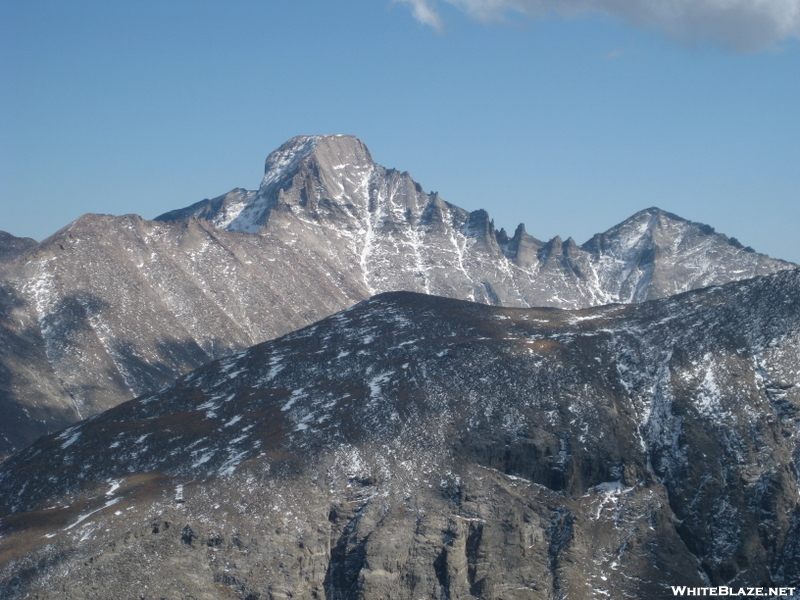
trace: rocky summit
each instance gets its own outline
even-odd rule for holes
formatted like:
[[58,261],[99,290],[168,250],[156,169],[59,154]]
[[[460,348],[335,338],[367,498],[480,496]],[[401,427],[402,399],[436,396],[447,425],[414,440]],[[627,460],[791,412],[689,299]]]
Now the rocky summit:
[[511,236],[495,227],[485,210],[468,212],[421,188],[408,174],[376,165],[362,141],[350,136],[300,136],[269,155],[259,191],[236,190],[148,221],[136,216],[85,215],[41,243],[0,234],[0,458],[21,449],[40,436],[92,416],[133,397],[157,389],[198,366],[317,321],[380,292],[408,290],[508,307],[582,308],[604,304],[637,302],[788,269],[794,265],[759,254],[705,225],[693,223],[655,208],[646,210],[579,246],[571,239],[540,242],[519,226]]
[[673,598],[671,586],[800,586],[800,437],[800,270],[793,270],[643,303],[572,310],[503,308],[407,292],[382,294],[293,333],[205,365],[155,394],[145,395],[41,440],[0,464],[0,595],[4,598],[73,599],[140,598],[198,599],[520,599]]
[[343,264],[360,266],[358,275],[370,294],[395,290],[416,291],[504,306],[577,308],[617,302],[640,302],[710,285],[771,273],[790,266],[743,247],[736,239],[715,233],[710,226],[690,222],[655,208],[645,210],[579,247],[572,239],[543,242],[527,234],[521,223],[511,237],[503,230],[497,231],[486,210],[468,212],[441,199],[437,193],[426,193],[408,174],[376,165],[365,145],[353,136],[298,136],[268,156],[259,191],[236,189],[223,196],[161,215],[157,220],[179,221],[194,217],[207,220],[219,229],[255,233],[292,241],[303,246],[324,245],[324,254],[340,256]]

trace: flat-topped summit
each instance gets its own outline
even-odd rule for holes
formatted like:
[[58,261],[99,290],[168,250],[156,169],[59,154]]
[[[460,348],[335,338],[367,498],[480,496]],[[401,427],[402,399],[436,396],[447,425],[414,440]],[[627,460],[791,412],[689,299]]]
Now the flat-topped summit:
[[[258,191],[249,191],[238,188],[224,195],[211,200],[204,200],[188,207],[160,215],[156,220],[170,221],[194,217],[206,219],[218,227],[233,231],[256,232],[267,223],[273,208],[279,204],[293,201],[280,191],[292,188],[294,179],[299,177],[304,180],[316,176],[320,178],[319,182],[327,193],[340,196],[345,190],[344,181],[358,171],[369,171],[376,166],[365,144],[353,135],[330,135],[296,136],[268,155],[265,164],[265,173]],[[316,192],[307,187],[296,201],[304,202]]]
[[335,169],[356,164],[372,164],[373,160],[365,144],[358,138],[351,135],[334,134],[330,135],[306,135],[294,137],[269,154],[265,163],[265,175],[261,188],[275,180],[271,175],[290,170],[301,161],[312,156],[319,162],[329,168]]

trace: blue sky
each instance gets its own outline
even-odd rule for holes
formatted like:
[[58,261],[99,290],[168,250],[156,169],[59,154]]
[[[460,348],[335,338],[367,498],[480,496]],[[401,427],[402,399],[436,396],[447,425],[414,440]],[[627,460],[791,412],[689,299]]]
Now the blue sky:
[[643,208],[656,206],[713,227],[771,256],[800,261],[800,0],[771,0],[771,14],[758,13],[758,0],[691,0],[706,11],[659,13],[653,6],[686,6],[685,0],[487,0],[355,0],[101,1],[0,0],[0,229],[41,240],[84,213],[139,214],[148,218],[239,187],[257,189],[267,153],[297,134],[348,133],[364,139],[378,164],[409,171],[423,187],[466,209],[486,208],[498,226],[511,230],[520,222],[539,239],[573,236],[579,244]]

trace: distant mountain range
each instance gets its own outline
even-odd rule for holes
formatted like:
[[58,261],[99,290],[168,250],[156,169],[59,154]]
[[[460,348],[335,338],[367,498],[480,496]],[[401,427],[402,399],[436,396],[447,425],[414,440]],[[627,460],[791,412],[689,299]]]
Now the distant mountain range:
[[[202,367],[157,393],[146,395],[39,441],[0,465],[0,596],[7,599],[196,598],[327,598],[543,599],[674,598],[670,586],[800,587],[800,429],[800,269],[642,303],[576,310],[502,308],[408,292],[381,294],[315,324]],[[127,219],[147,232],[201,231],[233,240],[201,223],[166,226]],[[653,212],[650,217],[685,228],[697,227]]]
[[265,176],[259,191],[238,190],[147,221],[137,216],[86,215],[42,242],[0,235],[0,414],[0,456],[10,454],[44,434],[99,413],[133,397],[162,387],[182,374],[211,360],[300,328],[383,291],[405,290],[510,307],[580,308],[611,303],[640,302],[706,286],[773,273],[795,265],[758,254],[710,228],[651,207],[580,246],[570,239],[536,240],[520,225],[512,236],[496,230],[486,211],[467,212],[422,189],[408,174],[376,166],[363,142],[351,136],[302,136],[289,141],[267,158]]

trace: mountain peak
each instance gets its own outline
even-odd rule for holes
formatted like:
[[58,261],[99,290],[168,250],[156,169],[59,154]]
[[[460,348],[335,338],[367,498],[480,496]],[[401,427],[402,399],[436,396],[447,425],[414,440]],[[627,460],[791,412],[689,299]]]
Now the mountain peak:
[[339,134],[327,135],[303,135],[294,137],[269,154],[265,162],[265,172],[258,191],[250,191],[238,188],[218,197],[201,201],[183,209],[173,210],[158,216],[155,220],[172,221],[194,217],[206,219],[218,228],[253,233],[268,223],[273,209],[277,206],[300,205],[313,212],[320,195],[328,200],[351,195],[354,190],[347,183],[363,184],[370,171],[376,166],[365,144],[355,136]]
[[265,174],[261,184],[262,189],[283,179],[286,174],[292,172],[306,159],[313,156],[323,167],[334,168],[340,168],[345,165],[352,164],[373,163],[372,158],[365,144],[355,136],[340,134],[328,135],[303,135],[294,137],[282,145],[268,156],[265,163]]
[[665,221],[670,221],[684,223],[690,223],[692,222],[673,213],[664,210],[658,207],[653,206],[639,211],[635,213],[618,225],[621,226],[628,224],[639,223],[645,220],[652,220],[657,219]]
[[486,210],[467,211],[427,192],[406,173],[374,163],[364,143],[350,135],[319,135],[294,137],[269,156],[264,184],[258,191],[241,189],[162,215],[156,224],[133,216],[86,215],[39,244],[0,237],[0,246],[32,247],[23,254],[12,249],[2,267],[4,297],[0,299],[0,348],[16,347],[19,360],[0,350],[0,413],[7,417],[0,426],[0,455],[33,440],[32,435],[94,413],[164,383],[207,360],[299,328],[379,292],[405,290],[512,307],[584,308],[601,304],[638,302],[785,269],[794,266],[753,252],[707,226],[686,221],[653,206],[578,247],[570,237],[539,241],[519,226],[512,237],[496,229]]

